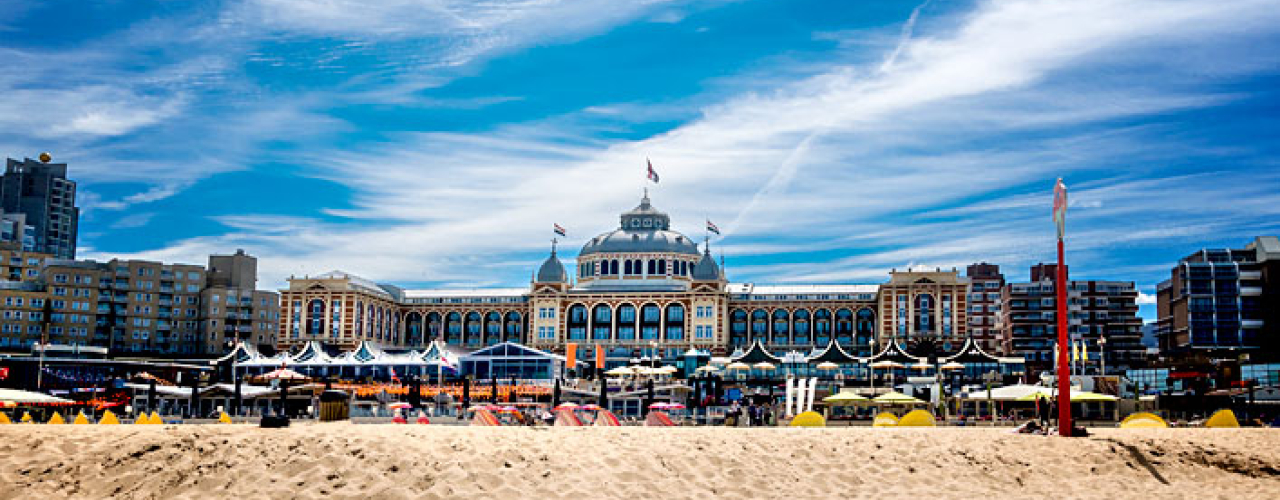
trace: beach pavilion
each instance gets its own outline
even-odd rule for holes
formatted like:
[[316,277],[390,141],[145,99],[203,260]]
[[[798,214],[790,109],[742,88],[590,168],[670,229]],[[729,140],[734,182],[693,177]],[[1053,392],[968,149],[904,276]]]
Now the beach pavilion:
[[271,356],[263,356],[251,344],[241,343],[233,351],[210,363],[219,365],[230,363],[239,377],[249,377],[264,374],[284,366],[311,377],[356,380],[371,378],[383,380],[398,377],[416,376],[431,377],[442,371],[447,375],[454,374],[455,369],[440,358],[452,355],[440,350],[438,344],[431,344],[426,349],[393,352],[385,350],[374,342],[362,341],[355,350],[338,354],[317,341],[310,341],[294,353],[284,352]]

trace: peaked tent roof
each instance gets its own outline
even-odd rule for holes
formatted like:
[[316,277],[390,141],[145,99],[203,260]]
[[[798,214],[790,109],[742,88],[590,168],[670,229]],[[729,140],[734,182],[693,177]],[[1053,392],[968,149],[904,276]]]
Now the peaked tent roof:
[[872,362],[885,361],[893,361],[906,365],[917,364],[923,362],[923,358],[916,357],[907,353],[895,339],[882,350],[868,359]]
[[1000,358],[987,353],[974,341],[973,337],[969,336],[966,340],[964,344],[956,354],[949,356],[938,358],[941,363],[954,362],[965,364],[976,363],[996,363],[1001,362]]
[[807,362],[813,364],[825,362],[830,362],[840,364],[855,363],[864,362],[864,360],[848,353],[835,341],[831,341],[824,350],[809,357]]
[[761,340],[757,339],[745,352],[740,355],[735,356],[730,359],[735,362],[741,362],[749,364],[753,364],[762,362],[781,363],[782,359],[770,353],[764,346]]

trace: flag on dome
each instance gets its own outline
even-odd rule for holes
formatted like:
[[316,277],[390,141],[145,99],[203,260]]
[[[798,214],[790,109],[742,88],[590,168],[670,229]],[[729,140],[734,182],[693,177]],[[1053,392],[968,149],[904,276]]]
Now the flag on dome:
[[718,235],[721,235],[719,228],[712,222],[708,219],[706,222],[707,226],[707,231],[714,233]]
[[562,237],[567,237],[567,233],[565,229],[558,224],[553,224],[554,233]]
[[655,183],[659,183],[659,176],[653,167],[651,161],[647,157],[646,159],[648,168],[647,169],[647,178]]

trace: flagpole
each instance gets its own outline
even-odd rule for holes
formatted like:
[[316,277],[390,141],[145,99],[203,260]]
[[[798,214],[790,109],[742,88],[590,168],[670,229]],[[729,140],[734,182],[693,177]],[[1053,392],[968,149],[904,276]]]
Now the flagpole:
[[[1068,368],[1067,349],[1059,349],[1058,386],[1059,434],[1064,437],[1070,437],[1072,429],[1070,399],[1070,380]],[[1063,238],[1060,234],[1057,243],[1058,262],[1057,269],[1057,316],[1058,338],[1060,346],[1068,346],[1068,335],[1066,279],[1067,275],[1064,263],[1064,245]]]

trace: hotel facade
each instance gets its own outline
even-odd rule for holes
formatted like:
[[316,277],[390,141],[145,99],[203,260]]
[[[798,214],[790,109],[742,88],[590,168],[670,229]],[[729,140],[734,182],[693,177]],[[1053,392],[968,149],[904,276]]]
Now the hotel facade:
[[806,355],[834,343],[853,356],[870,356],[895,343],[919,356],[959,351],[968,337],[967,296],[969,281],[954,269],[893,271],[883,284],[810,285],[784,286],[730,282],[708,247],[701,248],[689,237],[671,229],[670,216],[654,208],[646,194],[637,207],[620,215],[619,228],[587,240],[572,266],[566,267],[554,250],[533,273],[529,287],[455,290],[411,290],[375,282],[340,271],[290,279],[288,288],[281,290],[279,349],[294,349],[316,341],[350,350],[367,341],[391,348],[421,349],[437,341],[469,350],[504,342],[515,342],[557,353],[573,350],[578,359],[591,359],[600,347],[611,366],[640,356],[678,357],[692,349],[720,356],[747,349],[758,341],[778,357],[794,351]]

